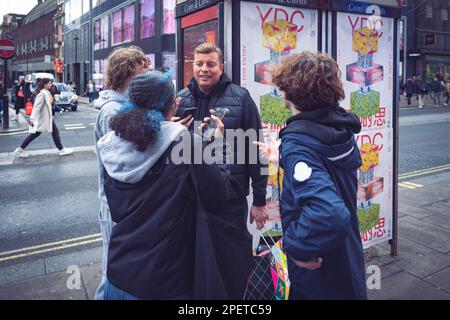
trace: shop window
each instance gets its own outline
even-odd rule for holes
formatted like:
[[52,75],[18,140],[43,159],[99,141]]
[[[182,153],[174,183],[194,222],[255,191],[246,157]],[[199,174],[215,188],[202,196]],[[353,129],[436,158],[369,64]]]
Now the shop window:
[[151,37],[155,35],[155,4],[154,0],[142,0],[141,5],[140,17],[141,19],[141,37],[142,39]]
[[176,27],[175,22],[175,0],[164,0],[163,5],[163,18],[164,26],[163,33],[168,34],[174,34],[175,32]]

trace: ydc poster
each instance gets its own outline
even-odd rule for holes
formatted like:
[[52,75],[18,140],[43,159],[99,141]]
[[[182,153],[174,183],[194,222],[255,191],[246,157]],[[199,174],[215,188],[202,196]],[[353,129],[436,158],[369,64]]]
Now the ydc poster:
[[[318,32],[318,11],[314,10],[259,3],[241,2],[241,85],[247,88],[259,109],[264,131],[265,141],[270,144],[275,144],[280,130],[285,126],[286,121],[291,114],[285,107],[281,99],[279,90],[271,84],[271,68],[279,64],[282,58],[290,54],[307,50],[317,52]],[[279,197],[279,189],[277,175],[278,166],[270,163],[269,168],[269,181],[268,194],[270,202],[274,204],[278,203]],[[271,216],[271,223],[267,223],[265,230],[272,236],[281,236],[281,226],[278,209],[273,209]]]
[[340,103],[342,107],[358,115],[362,124],[362,132],[356,136],[363,162],[358,171],[358,194],[357,198],[361,237],[363,241],[364,248],[392,239],[393,205],[393,172],[394,138],[392,126],[393,122],[393,96],[394,74],[393,45],[394,25],[393,19],[387,18],[341,13],[337,14],[337,60],[342,73],[342,78],[346,99]]

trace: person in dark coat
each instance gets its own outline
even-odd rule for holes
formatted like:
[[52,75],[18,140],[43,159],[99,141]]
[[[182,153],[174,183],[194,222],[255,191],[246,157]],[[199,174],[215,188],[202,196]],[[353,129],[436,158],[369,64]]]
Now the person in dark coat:
[[[229,222],[248,233],[247,226],[248,205],[246,197],[249,193],[251,179],[253,194],[253,202],[250,212],[250,221],[256,220],[258,228],[262,228],[268,217],[266,205],[266,199],[267,175],[261,174],[261,170],[268,166],[259,162],[259,155],[252,142],[257,139],[262,126],[257,107],[255,103],[246,89],[232,83],[228,76],[224,73],[223,56],[220,49],[210,44],[202,44],[195,49],[194,56],[193,77],[187,88],[180,91],[177,95],[181,101],[177,116],[181,117],[187,107],[197,107],[192,119],[190,116],[180,120],[193,130],[192,120],[201,120],[210,115],[210,109],[221,107],[229,108],[230,112],[223,120],[226,129],[240,129],[253,132],[254,137],[242,142],[245,146],[244,155],[240,149],[240,143],[234,140],[234,148],[233,163],[230,167],[232,177],[239,184],[241,191],[232,193],[227,210],[224,214]],[[231,299],[242,299],[252,264],[252,240],[249,234],[248,239],[237,251],[246,252],[248,258],[238,262],[234,257],[224,257],[221,266],[226,277]],[[255,162],[250,161],[253,149],[255,156]],[[244,160],[242,164],[238,162],[240,158]]]
[[411,105],[411,99],[416,90],[415,89],[414,81],[410,78],[408,78],[405,85],[405,91],[407,99],[408,106],[409,105]]
[[284,169],[282,193],[280,203],[284,249],[288,258],[288,266],[291,283],[290,299],[367,299],[363,248],[359,230],[359,223],[357,215],[357,170],[362,163],[354,135],[360,132],[361,125],[357,116],[339,107],[339,101],[345,97],[337,63],[327,54],[305,52],[286,57],[282,63],[273,73],[273,81],[280,89],[287,108],[291,109],[293,116],[287,120],[287,125],[280,133],[280,166]]
[[432,94],[433,102],[435,107],[440,107],[441,105],[441,100],[440,98],[443,87],[440,80],[438,75],[436,75],[431,83]]
[[14,120],[18,121],[18,117],[20,110],[25,108],[25,104],[31,96],[30,84],[26,81],[24,76],[20,76],[19,78],[19,82],[15,90],[14,89],[15,99],[15,116]]
[[[112,219],[116,224],[112,230],[109,248],[104,298],[108,300],[125,299],[193,299],[195,265],[196,215],[197,206],[191,170],[195,176],[201,201],[205,209],[214,214],[221,212],[228,204],[231,185],[226,165],[206,164],[202,161],[194,164],[188,155],[188,162],[179,162],[173,157],[179,155],[179,146],[183,147],[185,141],[193,142],[195,150],[196,146],[204,147],[200,136],[191,134],[182,124],[170,121],[176,111],[174,86],[170,77],[157,71],[147,71],[134,77],[129,88],[129,101],[111,119],[110,126],[112,131],[103,136],[97,143],[99,158],[104,168],[104,187]],[[220,142],[224,129],[222,122],[216,117],[212,116],[217,126],[215,133],[215,141]],[[187,149],[182,149],[182,160]]]

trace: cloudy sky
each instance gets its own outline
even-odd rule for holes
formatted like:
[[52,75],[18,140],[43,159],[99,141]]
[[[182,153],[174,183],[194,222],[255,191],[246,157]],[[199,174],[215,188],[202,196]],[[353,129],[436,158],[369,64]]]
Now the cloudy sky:
[[0,0],[0,12],[1,22],[3,19],[3,15],[10,13],[25,14],[29,13],[34,6],[37,5],[38,1],[36,0]]

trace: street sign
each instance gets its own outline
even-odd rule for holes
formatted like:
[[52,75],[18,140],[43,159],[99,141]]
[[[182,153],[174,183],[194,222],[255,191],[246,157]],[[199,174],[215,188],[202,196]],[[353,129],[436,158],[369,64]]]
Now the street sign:
[[6,39],[1,39],[0,42],[0,58],[7,59],[11,58],[15,55],[16,51],[16,45],[13,41]]

